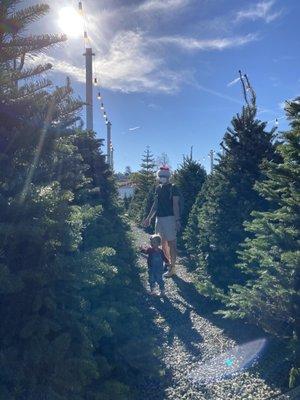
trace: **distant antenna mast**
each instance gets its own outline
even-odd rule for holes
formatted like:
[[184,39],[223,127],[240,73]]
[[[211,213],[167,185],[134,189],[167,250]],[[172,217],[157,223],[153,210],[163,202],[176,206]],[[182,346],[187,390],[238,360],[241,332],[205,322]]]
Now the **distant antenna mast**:
[[239,72],[240,80],[242,84],[243,93],[246,104],[250,107],[248,96],[249,91],[251,95],[250,102],[251,100],[251,104],[254,108],[256,105],[256,95],[251,85],[247,75],[245,74],[243,75],[241,71],[240,69]]
[[245,89],[249,90],[252,96],[251,99],[252,105],[255,106],[256,102],[256,95],[254,90],[249,81],[247,74],[244,74],[244,78],[245,78],[247,84],[247,88]]
[[246,100],[247,105],[249,105],[247,95],[245,83],[243,77],[241,70],[239,70],[240,79],[242,84],[243,91],[245,102]]

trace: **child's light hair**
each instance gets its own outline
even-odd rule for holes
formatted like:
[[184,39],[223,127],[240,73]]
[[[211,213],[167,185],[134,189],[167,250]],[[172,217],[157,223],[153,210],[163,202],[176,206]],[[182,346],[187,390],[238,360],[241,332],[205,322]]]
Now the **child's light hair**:
[[161,238],[159,234],[155,234],[155,235],[150,236],[150,242],[152,243],[156,243],[159,247],[161,244]]

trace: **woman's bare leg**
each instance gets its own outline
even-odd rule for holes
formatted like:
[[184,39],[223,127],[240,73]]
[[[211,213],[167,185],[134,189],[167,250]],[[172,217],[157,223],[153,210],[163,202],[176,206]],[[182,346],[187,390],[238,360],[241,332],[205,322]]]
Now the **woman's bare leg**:
[[171,259],[170,249],[169,246],[168,241],[164,240],[162,240],[162,248],[165,254],[168,259]]
[[175,268],[176,259],[177,255],[177,247],[176,240],[172,241],[169,241],[168,244],[170,251],[170,256],[172,269]]
[[177,251],[176,244],[176,240],[172,241],[169,241],[168,243],[168,247],[170,251],[170,257],[171,265],[169,271],[163,276],[167,277],[170,277],[174,275],[175,273],[175,267]]

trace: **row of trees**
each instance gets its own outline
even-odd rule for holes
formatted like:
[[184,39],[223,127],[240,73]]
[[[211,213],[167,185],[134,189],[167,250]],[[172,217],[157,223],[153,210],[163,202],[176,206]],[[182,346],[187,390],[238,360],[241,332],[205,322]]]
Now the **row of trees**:
[[292,347],[291,358],[293,368],[290,378],[290,385],[294,385],[299,374],[299,315],[300,311],[299,294],[299,275],[300,257],[299,242],[300,220],[300,98],[288,103],[286,107],[287,116],[291,122],[291,130],[278,137],[273,129],[267,132],[266,123],[258,120],[255,94],[250,85],[247,77],[241,77],[247,104],[232,120],[232,127],[227,130],[222,143],[223,151],[219,156],[218,165],[203,185],[192,208],[184,235],[186,247],[196,266],[198,275],[197,288],[205,295],[222,301],[225,307],[218,312],[226,317],[245,319],[260,326],[267,332],[290,341]]
[[73,97],[69,80],[65,87],[53,87],[50,81],[42,77],[51,68],[50,64],[31,67],[26,64],[28,58],[64,41],[64,36],[54,35],[24,36],[28,25],[48,12],[48,5],[39,5],[16,10],[17,0],[8,0],[0,4],[1,31],[0,36],[0,299],[0,340],[1,346],[0,369],[0,397],[7,400],[34,400],[38,399],[65,400],[92,400],[129,399],[133,397],[133,383],[139,374],[152,374],[157,351],[149,335],[144,316],[138,305],[141,288],[135,268],[135,256],[127,233],[128,227],[121,217],[114,179],[101,152],[102,142],[95,138],[95,133],[82,131],[78,115],[83,103]]
[[[291,362],[290,387],[299,382],[299,361],[300,315],[299,286],[300,252],[299,248],[300,212],[300,97],[286,104],[286,112],[291,125],[291,130],[278,135],[275,128],[268,131],[266,122],[260,121],[257,117],[256,95],[247,77],[240,75],[246,104],[240,113],[233,117],[231,127],[227,129],[221,144],[222,150],[212,174],[206,176],[204,169],[190,157],[185,157],[182,163],[174,173],[172,180],[178,185],[184,198],[185,206],[182,217],[183,225],[183,239],[179,236],[179,246],[183,244],[193,263],[197,276],[196,287],[203,294],[223,304],[218,313],[227,318],[239,318],[261,326],[266,332],[288,341],[291,351],[289,356]],[[132,217],[139,223],[148,212],[153,200],[155,181],[154,157],[146,150],[140,170],[135,176],[136,192],[129,208]]]

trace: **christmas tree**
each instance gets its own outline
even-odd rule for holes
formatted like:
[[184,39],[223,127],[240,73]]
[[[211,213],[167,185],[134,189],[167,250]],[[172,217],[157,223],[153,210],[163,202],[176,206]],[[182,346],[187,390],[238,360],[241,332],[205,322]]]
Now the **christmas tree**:
[[227,291],[228,285],[243,280],[242,274],[234,266],[237,260],[237,252],[239,244],[245,239],[246,235],[243,223],[250,218],[250,214],[254,209],[259,210],[263,209],[267,206],[266,202],[254,189],[255,182],[262,180],[261,164],[264,159],[272,159],[274,152],[272,141],[274,129],[266,133],[266,123],[262,122],[256,118],[257,111],[255,94],[247,78],[241,76],[246,101],[247,105],[243,107],[242,112],[232,119],[232,127],[228,128],[222,143],[223,153],[219,155],[219,162],[199,194],[201,199],[196,200],[200,208],[194,209],[186,233],[186,240],[195,241],[189,235],[199,238],[195,250],[198,260],[200,277],[199,282],[199,289],[211,296],[215,293],[221,293],[219,289]]
[[[177,169],[174,173],[173,180],[174,184],[178,187],[183,198],[183,208],[181,216],[181,226],[183,230],[186,227],[187,221],[192,208],[198,194],[206,178],[206,174],[205,170],[197,161],[193,160],[192,156],[185,156],[181,165]],[[181,238],[179,236],[179,241]]]
[[288,102],[286,106],[287,115],[291,122],[291,130],[283,135],[283,142],[278,146],[277,151],[282,159],[279,163],[269,162],[264,165],[266,179],[256,184],[256,188],[259,194],[264,197],[269,204],[269,211],[256,211],[252,213],[254,220],[246,224],[246,229],[250,237],[245,240],[239,253],[241,262],[237,265],[248,277],[247,284],[231,286],[226,310],[221,313],[227,317],[244,318],[263,327],[266,331],[285,339],[289,338],[293,349],[292,362],[293,366],[290,381],[290,387],[299,384],[300,366],[299,362],[300,352],[300,253],[299,249],[300,239],[300,96],[294,101]]
[[0,330],[1,352],[0,393],[3,398],[34,400],[41,398],[66,400],[129,399],[132,393],[130,386],[138,374],[152,374],[155,349],[150,340],[143,316],[136,303],[141,290],[134,264],[135,260],[127,226],[120,215],[114,179],[108,169],[101,151],[101,141],[97,140],[94,133],[77,129],[76,124],[82,103],[73,97],[69,79],[65,87],[53,88],[51,82],[39,78],[51,65],[26,68],[26,59],[66,39],[60,36],[47,35],[24,37],[24,27],[47,12],[48,6],[35,6],[16,11],[17,1],[6,1],[0,5],[2,31],[0,37],[0,120],[0,179],[0,306],[1,326]]
[[154,157],[150,151],[150,147],[147,147],[142,157],[141,167],[140,171],[132,176],[132,181],[135,186],[135,190],[134,195],[129,208],[129,214],[135,221],[140,222],[145,218],[147,213],[150,209],[153,201],[154,192],[155,176],[155,165]]

